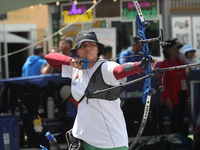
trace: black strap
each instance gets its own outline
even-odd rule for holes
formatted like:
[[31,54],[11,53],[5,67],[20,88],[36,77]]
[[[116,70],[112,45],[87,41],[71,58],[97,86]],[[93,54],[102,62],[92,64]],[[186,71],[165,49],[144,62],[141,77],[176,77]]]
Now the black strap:
[[86,95],[84,94],[80,99],[78,102],[79,103],[84,99]]
[[[84,92],[84,94],[80,99],[78,102],[79,103],[86,97],[86,93]],[[100,66],[101,67],[104,62],[102,62],[97,68],[92,75],[90,79],[92,78],[94,74],[97,70]],[[88,87],[87,86],[85,91],[86,91]],[[90,81],[89,80],[88,84],[89,85]],[[88,99],[87,102],[88,104]]]

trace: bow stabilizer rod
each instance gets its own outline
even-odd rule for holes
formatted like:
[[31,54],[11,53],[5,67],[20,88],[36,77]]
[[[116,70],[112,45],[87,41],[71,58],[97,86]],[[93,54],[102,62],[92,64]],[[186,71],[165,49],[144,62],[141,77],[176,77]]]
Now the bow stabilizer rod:
[[166,68],[160,68],[152,70],[150,73],[157,74],[161,72],[169,71],[178,69],[187,68],[188,67],[200,65],[200,61],[199,63],[195,63],[183,65],[170,67]]

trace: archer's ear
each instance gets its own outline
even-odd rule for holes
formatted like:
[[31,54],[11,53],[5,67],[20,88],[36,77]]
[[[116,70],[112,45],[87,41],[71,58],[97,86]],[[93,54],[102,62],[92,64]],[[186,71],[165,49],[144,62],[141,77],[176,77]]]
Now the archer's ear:
[[79,54],[77,49],[76,52],[77,57],[79,57]]
[[79,55],[77,48],[76,50],[76,55]]

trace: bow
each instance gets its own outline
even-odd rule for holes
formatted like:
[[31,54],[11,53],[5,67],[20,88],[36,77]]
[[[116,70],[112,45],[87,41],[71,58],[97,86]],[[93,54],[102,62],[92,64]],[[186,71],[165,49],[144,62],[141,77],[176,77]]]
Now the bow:
[[[150,77],[145,79],[143,89],[143,94],[142,99],[144,104],[145,102],[145,107],[143,116],[142,121],[140,127],[136,136],[129,147],[129,150],[133,150],[132,149],[136,144],[141,136],[146,124],[148,117],[149,109],[150,107],[151,95],[155,93],[155,91],[151,86],[151,75]],[[143,15],[139,4],[137,0],[133,0],[134,3],[138,14],[136,16],[136,21],[138,28],[138,36],[139,36],[141,40],[139,40],[139,44],[143,45],[142,47],[142,51],[143,57],[147,58],[151,60],[152,60],[152,57],[150,55],[149,47],[148,46],[148,42],[154,41],[152,40],[147,40],[145,34],[145,29],[151,25],[146,21],[145,20]],[[151,73],[151,65],[149,61],[147,69],[144,72],[146,76],[149,76]]]
[[[151,74],[151,62],[149,62],[146,70],[144,71],[145,75],[144,77],[134,80],[119,86],[123,86],[137,82],[144,79],[143,94],[142,99],[145,104],[145,107],[143,116],[142,121],[140,127],[136,136],[129,147],[129,150],[133,150],[132,149],[138,141],[145,127],[147,120],[149,111],[151,98],[151,95],[155,93],[155,91],[151,86],[151,77],[155,76],[153,75],[155,74]],[[144,45],[142,47],[142,51],[140,54],[144,57],[150,59],[148,60],[152,60],[152,58],[150,55],[149,46],[148,48],[148,43],[160,40],[161,42],[161,37],[163,36],[157,37],[159,38],[146,39],[145,32],[146,28],[150,26],[150,25],[144,18],[139,4],[137,0],[133,0],[134,3],[138,14],[136,16],[136,21],[138,28],[138,35],[140,38],[138,44]],[[104,92],[112,89],[117,87],[113,87],[108,89],[100,90],[96,91],[95,93]],[[162,42],[159,43],[163,45],[165,44]]]

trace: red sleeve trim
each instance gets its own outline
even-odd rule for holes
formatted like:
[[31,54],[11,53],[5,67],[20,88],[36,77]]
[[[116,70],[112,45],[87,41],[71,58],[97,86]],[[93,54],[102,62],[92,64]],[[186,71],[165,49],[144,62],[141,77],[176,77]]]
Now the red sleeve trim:
[[62,65],[69,65],[69,63],[73,57],[71,57],[58,53],[50,53],[46,55],[45,54],[45,58],[50,65],[55,68],[59,70],[62,70]]
[[113,71],[114,75],[116,79],[121,79],[131,75],[134,74],[138,73],[138,74],[143,70],[138,66],[139,62],[132,62],[134,65],[134,69],[129,71],[127,71],[125,72],[123,68],[123,65],[127,64],[126,63],[115,67]]

